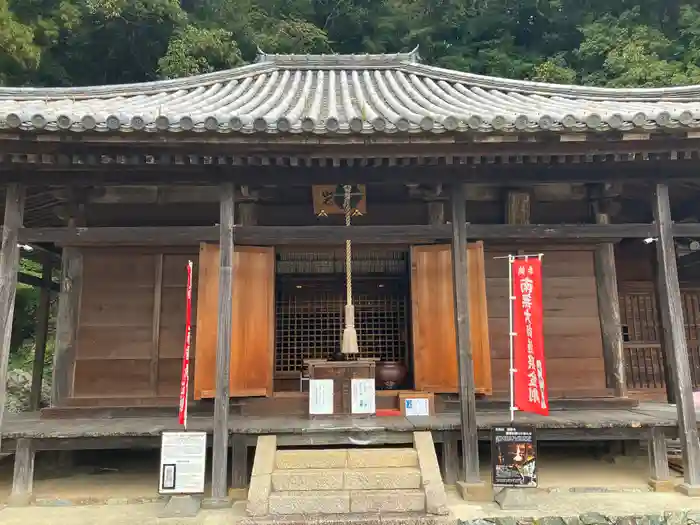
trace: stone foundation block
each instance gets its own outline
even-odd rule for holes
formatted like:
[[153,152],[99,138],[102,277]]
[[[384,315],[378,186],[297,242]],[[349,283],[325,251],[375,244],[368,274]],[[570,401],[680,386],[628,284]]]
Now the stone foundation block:
[[185,518],[192,518],[196,517],[201,506],[201,498],[197,498],[189,495],[176,495],[171,497],[159,514],[158,518],[176,518],[180,517]]
[[651,489],[655,492],[673,492],[675,487],[674,484],[671,480],[665,480],[649,479],[648,484]]
[[367,468],[346,470],[344,476],[344,488],[348,490],[373,490],[396,489],[419,489],[421,486],[421,474],[419,469],[410,467],[399,467],[397,468]]
[[408,512],[418,512],[425,511],[425,493],[421,490],[361,490],[361,491],[350,491],[350,512],[363,513]]
[[337,469],[324,470],[324,469],[287,469],[275,471],[272,475],[272,491],[313,491],[342,490],[344,487],[344,474],[343,470]]
[[529,509],[536,508],[538,503],[538,494],[540,494],[537,489],[525,488],[505,488],[494,494],[494,501],[503,509]]
[[458,481],[457,484],[458,491],[463,500],[470,501],[490,502],[494,501],[494,496],[493,487],[489,484],[483,482],[473,483]]
[[280,492],[272,493],[269,498],[269,515],[276,515],[333,514],[341,514],[350,512],[350,493],[346,491],[331,491],[319,492],[291,491],[289,492]]
[[360,468],[410,467],[418,467],[418,458],[415,449],[402,448],[400,449],[352,449],[348,450],[348,455],[347,468],[351,469]]
[[322,469],[345,468],[347,462],[348,454],[348,450],[278,450],[276,453],[276,469]]
[[700,485],[689,485],[685,483],[679,484],[681,485],[676,486],[676,490],[682,494],[686,495],[686,496],[695,498],[700,497]]

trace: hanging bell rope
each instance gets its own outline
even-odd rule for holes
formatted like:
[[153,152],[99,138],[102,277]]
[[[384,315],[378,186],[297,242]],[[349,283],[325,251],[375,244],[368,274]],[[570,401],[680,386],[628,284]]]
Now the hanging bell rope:
[[[355,317],[354,306],[352,302],[352,245],[350,240],[346,240],[346,295],[345,318],[345,327],[343,332],[341,350],[341,354],[355,354],[359,352],[357,334],[355,327]],[[351,197],[352,185],[344,185],[344,200],[345,222],[347,228],[351,225],[351,217],[352,213],[351,206]]]

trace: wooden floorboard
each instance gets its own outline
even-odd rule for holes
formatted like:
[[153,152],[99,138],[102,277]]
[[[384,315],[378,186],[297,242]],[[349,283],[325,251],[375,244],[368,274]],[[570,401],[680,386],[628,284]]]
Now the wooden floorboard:
[[[42,419],[39,413],[8,415],[2,429],[3,439],[17,439],[25,437],[37,439],[59,439],[93,437],[155,437],[168,430],[179,430],[176,415],[152,417],[108,417],[97,419]],[[363,419],[342,417],[325,420],[310,420],[304,417],[252,417],[230,416],[229,427],[231,434],[309,434],[323,432],[382,431],[393,432],[410,432],[416,430],[451,431],[459,429],[459,414],[442,414],[428,417],[384,417]],[[589,410],[567,410],[551,411],[549,418],[516,412],[516,423],[534,425],[541,431],[560,429],[576,430],[643,429],[657,426],[673,428],[677,426],[676,407],[661,404],[643,403],[639,407]],[[476,414],[479,431],[487,431],[495,426],[508,425],[510,415],[504,410],[494,411],[480,411]],[[189,418],[189,429],[211,432],[213,427],[212,417],[195,416]]]

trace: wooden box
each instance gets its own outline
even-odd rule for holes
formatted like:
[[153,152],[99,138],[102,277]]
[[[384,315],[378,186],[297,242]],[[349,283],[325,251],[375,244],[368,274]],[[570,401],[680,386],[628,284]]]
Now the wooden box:
[[403,392],[399,393],[399,408],[402,415],[406,416],[406,407],[405,401],[408,399],[428,399],[428,408],[429,412],[427,415],[431,416],[435,415],[435,410],[434,393],[430,392]]
[[343,416],[352,415],[352,401],[351,397],[352,393],[351,385],[352,379],[375,379],[375,360],[367,360],[359,359],[356,361],[331,361],[309,360],[307,364],[308,368],[308,376],[310,380],[317,379],[331,379],[334,381],[333,396],[333,416]]

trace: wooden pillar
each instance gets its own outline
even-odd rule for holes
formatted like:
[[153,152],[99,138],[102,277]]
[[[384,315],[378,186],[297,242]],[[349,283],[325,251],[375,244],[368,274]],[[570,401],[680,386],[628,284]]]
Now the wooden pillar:
[[18,244],[18,235],[23,223],[25,196],[25,188],[18,184],[9,184],[6,189],[6,197],[2,237],[2,243],[0,247],[0,332],[2,339],[0,343],[0,428],[1,430],[4,417],[6,401],[6,390],[11,344],[12,327],[18,275],[20,252]]
[[444,483],[448,485],[453,485],[458,481],[459,475],[459,453],[458,449],[459,439],[459,433],[452,431],[444,431],[444,440],[442,446],[442,453],[441,457],[442,467],[442,471],[444,478]]
[[[602,243],[595,248],[594,261],[597,298],[607,385],[612,388],[616,397],[627,397],[626,371],[624,359],[622,328],[616,270],[614,248],[613,243]],[[593,203],[593,209],[596,224],[610,224],[610,214],[605,210],[604,203],[599,201]]]
[[220,260],[218,298],[218,327],[216,357],[216,388],[214,418],[212,469],[212,498],[214,505],[223,504],[229,501],[227,484],[229,433],[228,425],[229,413],[229,388],[232,329],[232,280],[234,209],[234,187],[232,183],[224,183],[221,187],[220,210]]
[[35,451],[32,439],[20,438],[17,442],[15,454],[13,476],[11,493],[8,502],[9,506],[25,506],[30,504],[32,499],[34,474]]
[[648,445],[648,450],[650,473],[649,486],[658,492],[673,490],[673,483],[670,477],[670,473],[667,453],[666,438],[663,428],[655,427],[651,427]]
[[463,455],[463,468],[464,484],[481,484],[479,474],[478,440],[476,418],[474,367],[470,338],[469,304],[468,297],[466,214],[465,196],[461,184],[451,186],[452,254],[452,265],[454,289],[455,321],[458,362],[461,434]]
[[42,278],[36,322],[35,352],[33,365],[30,398],[30,410],[35,411],[40,410],[43,381],[44,363],[49,324],[52,278],[53,266],[51,256],[47,253],[42,254]]
[[[51,405],[60,407],[73,393],[73,385],[75,362],[78,317],[82,290],[83,268],[82,255],[79,248],[73,247],[64,247],[62,255],[61,280],[56,327],[56,338],[54,354]],[[69,226],[74,227],[76,222],[72,218],[69,222]]]
[[231,465],[231,485],[234,499],[246,499],[247,495],[248,477],[248,446],[243,435],[233,436],[231,443],[232,452]]
[[673,225],[672,221],[668,188],[665,184],[657,184],[652,206],[655,220],[659,230],[656,244],[658,268],[659,309],[661,313],[663,331],[670,368],[674,379],[675,397],[678,416],[679,436],[682,448],[684,472],[684,483],[678,489],[689,495],[700,495],[700,442],[698,438],[697,422],[692,389],[689,359],[684,327],[684,322],[672,229]]

